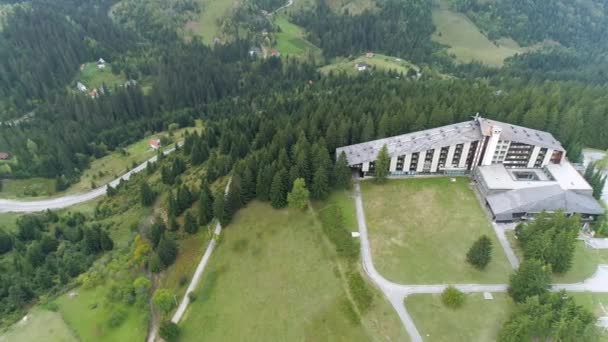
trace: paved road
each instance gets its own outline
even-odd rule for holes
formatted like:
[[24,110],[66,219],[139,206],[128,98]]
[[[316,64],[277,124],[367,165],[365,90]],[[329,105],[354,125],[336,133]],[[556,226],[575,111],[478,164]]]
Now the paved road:
[[[408,295],[417,294],[437,294],[442,292],[449,284],[409,285],[404,285],[391,282],[382,276],[375,268],[373,264],[372,255],[362,201],[362,197],[359,184],[355,182],[355,204],[360,236],[363,268],[372,281],[380,288],[397,312],[410,338],[414,342],[418,342],[423,340],[413,321],[406,309],[403,301]],[[553,284],[551,290],[554,291],[564,290],[572,292],[587,292],[608,293],[608,265],[599,265],[595,274],[590,278],[582,282],[573,284]],[[467,293],[490,292],[507,292],[508,284],[455,284],[454,286],[463,292]]]
[[497,224],[496,222],[492,222],[492,226],[503,249],[507,258],[513,269],[517,269],[519,266],[519,261],[514,251],[505,234],[507,229],[514,229],[513,225],[507,224]]
[[[67,195],[49,199],[29,201],[12,200],[0,199],[0,213],[5,212],[35,212],[44,211],[48,209],[59,209],[68,207],[95,199],[106,194],[108,184],[114,187],[118,185],[121,180],[128,180],[130,176],[144,170],[150,162],[154,162],[158,159],[156,155],[131,170],[107,184],[85,193],[79,194]],[[162,153],[167,154],[174,152],[175,148],[171,148]]]

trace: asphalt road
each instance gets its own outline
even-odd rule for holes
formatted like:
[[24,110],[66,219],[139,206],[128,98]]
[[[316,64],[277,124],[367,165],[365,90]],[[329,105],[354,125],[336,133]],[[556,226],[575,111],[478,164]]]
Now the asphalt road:
[[[41,200],[26,201],[14,200],[0,199],[0,213],[5,212],[37,212],[44,211],[48,209],[60,209],[69,207],[74,205],[92,200],[106,194],[108,184],[114,187],[118,185],[121,180],[128,180],[130,176],[144,170],[150,162],[155,162],[157,159],[157,155],[149,159],[128,172],[117,178],[107,184],[85,193],[79,194],[67,195],[59,197]],[[165,155],[173,152],[176,148],[171,148],[163,152]]]

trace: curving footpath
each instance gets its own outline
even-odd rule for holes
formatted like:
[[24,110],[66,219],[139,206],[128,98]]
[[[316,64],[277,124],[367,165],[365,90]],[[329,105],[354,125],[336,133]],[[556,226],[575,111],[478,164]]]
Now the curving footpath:
[[[42,200],[24,201],[0,199],[0,213],[5,212],[37,212],[44,211],[48,209],[61,209],[92,200],[106,194],[108,185],[115,187],[123,180],[128,180],[130,176],[146,169],[148,163],[156,162],[158,156],[153,156],[141,164],[105,185],[101,186],[86,193],[79,194],[67,195],[60,197]],[[162,152],[166,155],[175,151],[175,147]]]
[[[397,312],[410,338],[414,342],[418,342],[423,340],[412,319],[405,307],[404,300],[408,295],[417,294],[437,294],[443,292],[448,285],[444,284],[414,285],[403,285],[392,282],[383,277],[374,267],[372,257],[362,199],[359,183],[355,183],[355,189],[354,194],[357,219],[359,228],[363,268],[370,278],[381,290]],[[572,292],[585,292],[608,293],[608,265],[599,265],[595,274],[591,277],[582,282],[573,284],[554,284],[550,290],[557,291],[564,290]],[[487,292],[507,292],[508,284],[457,284],[453,286],[466,293]]]

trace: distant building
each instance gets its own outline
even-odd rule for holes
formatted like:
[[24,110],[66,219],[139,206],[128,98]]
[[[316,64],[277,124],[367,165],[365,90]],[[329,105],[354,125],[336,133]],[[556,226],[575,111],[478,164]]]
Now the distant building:
[[92,98],[96,98],[100,95],[99,94],[96,88],[93,89],[89,92],[89,96]]
[[0,160],[6,160],[10,159],[10,154],[2,152],[0,152]]
[[256,57],[260,56],[262,52],[259,47],[251,47],[249,51],[249,56],[253,58]]
[[157,150],[161,147],[161,143],[160,139],[150,139],[149,141],[149,145],[153,150]]
[[276,49],[272,49],[271,52],[271,56],[274,57],[280,57],[280,52]]
[[409,176],[435,174],[456,175],[472,174],[485,204],[495,221],[515,221],[529,218],[543,211],[552,212],[562,210],[568,214],[581,214],[584,220],[592,220],[603,213],[603,208],[592,196],[592,188],[581,175],[565,158],[566,150],[550,133],[474,116],[474,120],[412,133],[341,147],[336,150],[336,157],[344,152],[351,168],[361,176],[374,175],[376,158],[381,148],[386,144],[390,158],[389,173],[394,176],[405,175]]
[[370,51],[371,52],[367,52],[365,56],[368,58],[372,58],[376,55],[374,53]]
[[360,63],[356,63],[355,67],[357,71],[365,71],[371,68],[371,67],[372,66],[365,62],[358,62]]
[[103,58],[99,58],[99,60],[97,62],[97,67],[100,69],[104,69],[106,66],[106,62]]
[[87,91],[87,87],[83,84],[81,82],[77,82],[77,86],[76,84],[77,90],[78,90],[82,92],[86,92]]

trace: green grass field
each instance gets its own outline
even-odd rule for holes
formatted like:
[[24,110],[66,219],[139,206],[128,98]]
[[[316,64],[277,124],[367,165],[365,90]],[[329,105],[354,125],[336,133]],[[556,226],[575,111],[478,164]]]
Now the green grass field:
[[469,63],[467,62],[478,61],[489,66],[499,67],[502,66],[505,59],[519,53],[524,53],[527,49],[521,47],[514,41],[510,39],[504,39],[496,43],[490,41],[466,15],[449,10],[447,6],[443,6],[433,9],[432,15],[434,24],[436,28],[433,38],[436,42],[450,46],[448,52],[455,55],[458,62]]
[[[492,229],[489,221],[470,187],[468,178],[461,177],[452,183],[449,178],[426,178],[391,180],[381,186],[369,181],[361,182],[362,194],[374,263],[379,272],[392,281],[404,284],[461,283],[505,283],[512,271]],[[478,271],[466,262],[466,253],[475,240],[485,234],[493,241],[492,260],[485,271]]]
[[37,308],[30,311],[27,315],[27,320],[18,322],[9,327],[7,331],[0,335],[0,341],[7,342],[40,341],[67,342],[79,341],[64,321],[60,313]]
[[127,81],[124,75],[120,74],[117,75],[112,73],[112,69],[110,64],[106,64],[106,66],[103,70],[98,68],[96,62],[84,63],[74,79],[74,84],[79,81],[90,90],[101,87],[104,83],[108,88],[112,88],[115,86],[124,84]]
[[[572,267],[569,271],[562,275],[554,274],[552,280],[556,283],[573,283],[582,281],[592,276],[596,271],[599,264],[608,264],[608,250],[600,250],[587,248],[583,241],[577,241]],[[516,240],[514,231],[507,231],[507,237],[520,261],[523,260],[523,253]]]
[[381,340],[405,340],[404,332],[391,308],[386,306],[380,297],[375,299],[376,306],[364,317],[365,323],[358,326],[350,322],[345,313],[346,292],[335,262],[335,253],[327,246],[315,216],[310,212],[287,210],[274,210],[267,204],[254,202],[237,213],[233,223],[224,230],[222,239],[205,272],[200,288],[196,291],[198,298],[189,308],[181,325],[181,341],[226,341],[235,340],[266,341],[271,336],[273,340],[294,341],[356,341]]
[[295,56],[300,57],[304,57],[311,55],[318,59],[321,55],[321,50],[317,47],[309,42],[305,38],[305,31],[300,27],[290,22],[286,16],[280,15],[275,17],[275,25],[280,26],[281,32],[276,32],[276,41],[277,39],[276,49],[283,55]]
[[493,293],[494,300],[485,300],[482,293],[467,294],[464,305],[456,310],[445,307],[441,301],[439,294],[425,295],[413,295],[405,298],[405,306],[412,317],[420,333],[425,341],[439,341],[452,342],[461,341],[465,342],[472,341],[496,341],[497,335],[503,323],[507,320],[515,305],[512,300],[507,294]]
[[[101,286],[96,288],[87,290],[80,288],[76,289],[77,296],[73,298],[66,294],[58,298],[56,302],[59,306],[59,311],[67,324],[76,335],[80,341],[143,341],[147,333],[147,316],[140,311],[146,312],[147,308],[140,309],[130,306],[117,304],[113,306],[108,306],[104,305],[105,288]],[[113,312],[119,308],[126,310],[127,316],[124,322],[119,326],[115,328],[108,327],[108,320]]]
[[21,179],[10,179],[0,180],[3,184],[2,188],[0,191],[0,198],[13,198],[36,197],[52,196],[55,192],[55,180],[46,178],[36,177],[35,178]]
[[184,29],[186,37],[196,36],[200,36],[205,43],[210,44],[213,42],[214,38],[221,36],[221,23],[224,18],[229,15],[231,9],[239,4],[233,0],[199,0],[199,2],[201,9],[198,19],[187,22]]
[[375,54],[375,57],[369,58],[362,56],[352,60],[344,59],[344,58],[336,60],[332,63],[322,67],[318,70],[324,74],[328,74],[330,72],[344,72],[348,74],[355,74],[360,73],[355,69],[356,63],[365,62],[378,70],[388,71],[392,70],[405,75],[409,69],[420,70],[417,66],[405,60],[398,58],[379,54]]

